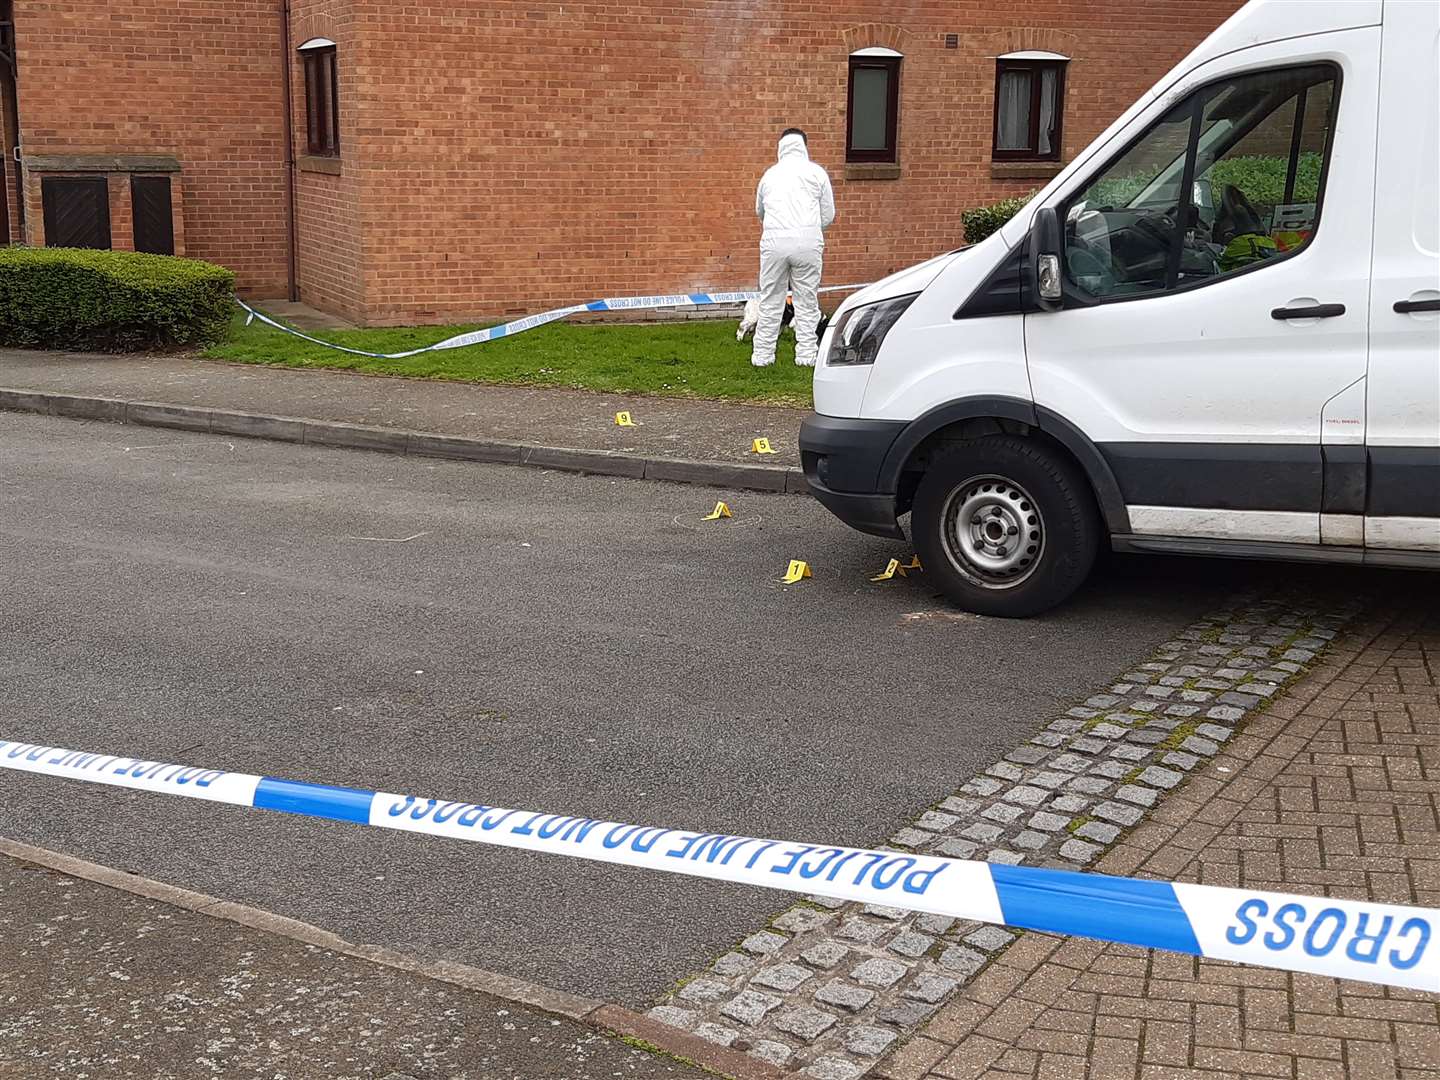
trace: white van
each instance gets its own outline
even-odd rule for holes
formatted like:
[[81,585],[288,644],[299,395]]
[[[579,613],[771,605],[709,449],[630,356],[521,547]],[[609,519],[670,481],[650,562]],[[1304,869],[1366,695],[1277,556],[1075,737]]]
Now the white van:
[[1434,0],[1309,0],[1251,3],[1230,19],[1075,159],[1000,231],[981,242],[898,273],[850,297],[826,330],[800,450],[813,493],[842,520],[862,531],[901,538],[904,513],[926,571],[956,602],[976,612],[1013,616],[1037,613],[1063,600],[1085,580],[1102,541],[1120,550],[1440,567],[1440,5]]

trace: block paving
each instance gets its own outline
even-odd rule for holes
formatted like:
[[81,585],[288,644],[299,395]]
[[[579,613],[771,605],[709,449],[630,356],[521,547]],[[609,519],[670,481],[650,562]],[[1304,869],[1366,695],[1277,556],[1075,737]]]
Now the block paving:
[[[1358,609],[1358,605],[1312,606],[1294,597],[1252,593],[1238,597],[1162,645],[1153,656],[1057,717],[1042,731],[895,833],[885,848],[1002,863],[1094,869],[1110,845],[1188,790],[1183,782],[1237,745],[1252,745],[1243,733],[1248,719],[1285,703],[1271,701],[1323,654]],[[928,1048],[946,1045],[934,1031],[951,999],[995,957],[1030,956],[1043,935],[1017,936],[1002,927],[814,896],[783,913],[649,1010],[650,1017],[806,1078],[856,1080],[885,1060],[918,1075],[942,1059],[923,1061]],[[1023,1009],[1006,1015],[1011,1024],[1028,1014]],[[929,1021],[925,1034],[901,1046]]]
[[[1034,933],[1023,936],[871,1074],[889,1080],[1211,1080],[1264,1077],[1298,1080],[1440,1080],[1440,998],[1433,994]],[[1094,868],[1108,873],[1440,907],[1440,614],[1422,599],[1410,611],[1361,626],[1329,652],[1311,676],[1230,740],[1195,780],[1160,806]]]

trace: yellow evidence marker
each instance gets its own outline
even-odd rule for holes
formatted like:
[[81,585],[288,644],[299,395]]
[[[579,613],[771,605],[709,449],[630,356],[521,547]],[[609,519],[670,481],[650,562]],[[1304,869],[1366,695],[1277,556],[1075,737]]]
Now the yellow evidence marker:
[[713,521],[722,518],[730,518],[733,516],[731,510],[725,502],[719,500],[711,513],[701,518],[705,521]]
[[771,447],[767,438],[755,438],[752,445],[752,452],[758,454],[777,454],[778,452]]
[[912,558],[911,562],[901,569],[908,570],[923,570],[919,556],[916,553]]
[[807,562],[800,560],[791,560],[785,576],[781,581],[786,584],[797,583],[803,579],[813,577]]
[[907,567],[903,566],[898,560],[893,558],[889,560],[884,571],[877,575],[870,578],[871,582],[880,582],[890,580],[898,576],[902,577],[906,576]]
[[615,423],[619,426],[636,426],[629,411],[622,411],[615,414]]

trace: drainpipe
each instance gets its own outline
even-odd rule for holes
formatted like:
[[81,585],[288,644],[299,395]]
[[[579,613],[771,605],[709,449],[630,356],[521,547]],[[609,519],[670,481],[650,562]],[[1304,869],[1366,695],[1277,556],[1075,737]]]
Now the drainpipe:
[[[10,157],[9,167],[13,168],[19,240],[21,244],[28,244],[24,174],[21,147],[22,139],[18,103],[19,90],[18,59],[18,44],[12,0],[3,0],[0,4],[0,17],[8,31],[9,52],[0,51],[0,62],[5,63],[9,92],[4,103],[7,115],[0,119],[0,133],[8,123],[13,133],[14,142],[13,151],[0,137],[0,152]],[[0,239],[0,246],[10,243],[8,213],[7,207],[6,233]],[[5,167],[0,167],[0,177],[5,175]],[[0,202],[4,201],[5,195],[0,191]]]
[[294,154],[293,112],[291,82],[291,0],[282,0],[282,23],[281,32],[285,185],[285,208],[287,228],[287,268],[288,298],[292,303],[299,300],[297,261],[296,165]]

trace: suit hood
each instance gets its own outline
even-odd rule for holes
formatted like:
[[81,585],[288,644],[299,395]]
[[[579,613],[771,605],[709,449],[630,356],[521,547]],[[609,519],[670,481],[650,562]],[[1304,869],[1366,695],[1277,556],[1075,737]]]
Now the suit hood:
[[802,136],[792,133],[784,136],[779,140],[777,152],[777,160],[783,161],[789,158],[798,158],[808,161],[809,157],[805,140]]

